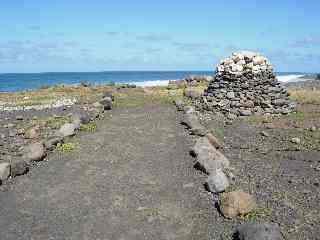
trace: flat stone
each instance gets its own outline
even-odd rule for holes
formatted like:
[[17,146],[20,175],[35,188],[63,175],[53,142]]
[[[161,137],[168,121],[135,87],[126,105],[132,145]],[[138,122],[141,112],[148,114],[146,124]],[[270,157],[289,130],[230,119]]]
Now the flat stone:
[[283,237],[279,226],[275,224],[267,223],[246,223],[239,226],[236,231],[236,234],[239,240],[281,240],[285,239]]
[[274,101],[274,105],[279,106],[283,106],[288,104],[288,101],[283,99],[277,99]]
[[252,114],[253,113],[249,110],[239,110],[240,115],[243,116],[251,116]]
[[58,130],[58,134],[63,137],[68,137],[73,136],[77,133],[75,131],[77,127],[75,124],[69,123],[65,123],[67,124],[62,125],[60,129]]
[[6,162],[2,162],[4,163],[0,163],[0,181],[2,182],[8,179],[10,175],[10,164]]

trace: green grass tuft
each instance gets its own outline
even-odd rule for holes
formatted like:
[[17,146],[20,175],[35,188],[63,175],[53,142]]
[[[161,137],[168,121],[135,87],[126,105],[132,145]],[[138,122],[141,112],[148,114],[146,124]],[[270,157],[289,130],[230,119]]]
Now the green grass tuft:
[[92,122],[91,122],[87,124],[81,124],[80,129],[80,131],[93,132],[95,132],[97,128],[97,127],[96,123]]
[[57,150],[61,152],[66,153],[74,151],[76,149],[76,145],[73,143],[59,143],[57,146]]

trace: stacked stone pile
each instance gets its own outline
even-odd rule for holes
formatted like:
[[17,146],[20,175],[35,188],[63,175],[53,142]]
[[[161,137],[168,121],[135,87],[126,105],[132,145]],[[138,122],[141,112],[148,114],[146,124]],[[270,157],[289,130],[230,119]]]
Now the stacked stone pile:
[[207,90],[205,92],[200,107],[212,111],[218,111],[230,116],[230,115],[235,117],[240,115],[247,116],[254,114],[260,115],[268,113],[271,114],[287,114],[295,110],[296,104],[289,100],[289,95],[286,90],[277,80],[273,68],[268,59],[257,53],[249,52],[241,52],[232,54],[232,56],[221,61],[216,70],[215,78],[210,83]]

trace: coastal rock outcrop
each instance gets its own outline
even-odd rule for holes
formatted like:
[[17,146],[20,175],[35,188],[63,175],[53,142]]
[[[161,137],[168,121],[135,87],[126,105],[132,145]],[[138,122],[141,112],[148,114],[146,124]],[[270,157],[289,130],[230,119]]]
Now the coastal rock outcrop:
[[286,89],[278,82],[272,66],[266,57],[254,52],[238,52],[220,62],[217,67],[215,77],[210,83],[204,94],[203,98],[197,104],[198,108],[211,111],[218,111],[226,115],[231,114],[238,116],[260,115],[268,113],[271,114],[287,114],[296,110],[296,104],[289,99],[289,95]]

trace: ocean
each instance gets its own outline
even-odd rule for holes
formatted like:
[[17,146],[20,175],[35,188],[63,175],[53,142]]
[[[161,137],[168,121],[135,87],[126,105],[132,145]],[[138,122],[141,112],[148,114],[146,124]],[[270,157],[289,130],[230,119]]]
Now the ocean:
[[[205,71],[108,71],[106,72],[65,72],[43,73],[18,73],[0,74],[0,92],[13,92],[38,89],[44,86],[51,86],[59,84],[72,85],[76,85],[82,82],[90,83],[96,85],[111,83],[125,83],[134,84],[138,86],[150,86],[167,85],[170,80],[175,80],[182,79],[190,75],[213,75],[215,72]],[[305,75],[305,73],[278,73],[278,80],[284,82],[297,81],[299,77]]]

